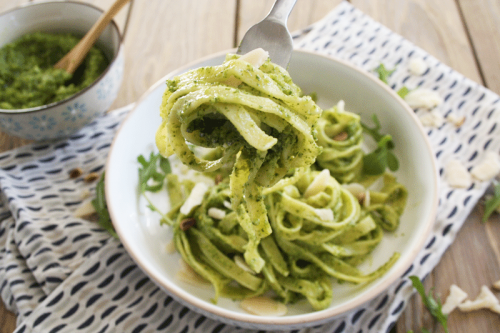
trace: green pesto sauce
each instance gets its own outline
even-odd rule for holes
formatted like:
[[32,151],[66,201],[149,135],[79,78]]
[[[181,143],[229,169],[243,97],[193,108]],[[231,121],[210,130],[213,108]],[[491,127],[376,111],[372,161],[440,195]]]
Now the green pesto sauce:
[[108,66],[109,62],[102,51],[94,46],[89,52],[81,65],[73,75],[63,70],[52,67],[79,42],[80,38],[70,34],[53,34],[37,32],[25,35],[11,43],[4,45],[0,50],[0,109],[20,109],[36,107],[59,101],[69,97],[88,86],[98,78]]

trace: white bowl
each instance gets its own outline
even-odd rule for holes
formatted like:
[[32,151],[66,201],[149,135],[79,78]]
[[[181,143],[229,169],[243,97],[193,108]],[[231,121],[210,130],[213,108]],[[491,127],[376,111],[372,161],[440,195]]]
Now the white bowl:
[[[324,108],[334,105],[341,99],[345,101],[346,109],[360,114],[365,122],[370,123],[372,114],[377,114],[384,132],[392,134],[396,146],[395,152],[400,162],[400,168],[396,174],[399,181],[408,187],[409,192],[408,203],[397,232],[386,234],[367,262],[360,267],[365,271],[372,271],[387,260],[396,251],[402,255],[394,266],[382,277],[366,285],[356,286],[344,284],[334,286],[334,300],[328,309],[313,312],[307,302],[290,305],[288,313],[285,317],[267,317],[251,315],[240,309],[237,302],[227,299],[220,299],[218,304],[212,304],[213,290],[186,284],[175,277],[178,267],[179,254],[168,254],[166,249],[172,234],[169,227],[159,225],[159,217],[146,208],[146,203],[137,196],[137,157],[141,154],[148,156],[155,148],[155,133],[161,121],[159,110],[162,95],[166,87],[165,80],[193,68],[222,64],[225,54],[214,55],[171,73],[155,86],[142,98],[123,124],[113,142],[106,166],[106,198],[113,223],[125,248],[142,269],[160,286],[177,300],[208,317],[239,326],[257,329],[290,329],[320,324],[357,307],[377,296],[403,275],[423,246],[433,224],[437,205],[437,174],[433,155],[425,133],[414,113],[392,90],[375,77],[352,66],[345,62],[305,51],[294,51],[289,70],[293,80],[307,93],[316,92],[319,98],[318,103]],[[156,202],[168,202],[165,196]]]
[[[0,109],[0,131],[26,139],[39,140],[46,140],[69,136],[105,112],[109,108],[116,97],[122,81],[124,62],[124,53],[122,45],[122,37],[116,23],[112,22],[106,28],[96,42],[96,46],[103,50],[110,63],[107,69],[92,84],[65,100],[38,107],[12,110]],[[86,33],[102,14],[102,10],[86,3],[56,1],[36,3],[19,7],[4,13],[0,14],[0,47],[26,34],[38,31],[54,33],[64,32],[82,36]]]

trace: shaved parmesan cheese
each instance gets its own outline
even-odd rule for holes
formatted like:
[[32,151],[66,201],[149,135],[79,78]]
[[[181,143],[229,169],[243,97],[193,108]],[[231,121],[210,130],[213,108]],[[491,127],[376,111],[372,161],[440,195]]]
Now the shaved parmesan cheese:
[[493,286],[494,288],[500,290],[500,280],[499,280],[495,282],[494,281]]
[[231,203],[228,201],[224,201],[223,203],[224,207],[229,208],[227,209],[232,209]]
[[243,60],[251,64],[255,67],[258,68],[263,65],[265,61],[269,58],[269,53],[263,49],[261,48],[257,48],[247,53],[238,59]]
[[473,177],[477,179],[482,181],[486,181],[491,179],[498,175],[500,171],[500,167],[499,154],[491,152],[487,152],[485,157],[481,163],[472,168],[471,173]]
[[443,99],[439,96],[437,92],[433,90],[423,88],[419,88],[409,92],[405,97],[404,100],[408,103],[410,107],[415,108],[422,108],[431,109],[442,103]]
[[359,198],[360,195],[365,193],[366,190],[364,186],[358,183],[351,183],[347,184],[344,184],[341,186],[352,194],[357,198]]
[[208,209],[208,216],[212,217],[212,218],[220,220],[224,218],[226,214],[225,211],[214,207],[212,207]]
[[364,186],[358,183],[349,183],[351,184],[346,184],[342,185],[343,188],[347,190],[357,198],[359,202],[363,204],[364,207],[368,207],[370,204],[370,191],[366,189],[365,188]]
[[182,259],[179,260],[180,268],[177,272],[176,277],[176,278],[184,282],[189,283],[195,286],[204,287],[210,287],[211,285],[212,284],[197,273]]
[[324,169],[319,173],[309,185],[305,191],[303,195],[304,199],[315,195],[323,191],[326,187],[330,176],[330,172],[328,169]]
[[337,111],[340,112],[344,112],[345,110],[345,104],[344,100],[341,100],[337,103],[336,108],[337,106]]
[[74,215],[75,217],[79,217],[79,218],[87,216],[92,214],[96,212],[96,211],[93,205],[92,204],[92,200],[87,200],[75,210]]
[[89,198],[91,196],[91,192],[87,189],[85,189],[81,192],[80,197],[83,200]]
[[457,286],[453,284],[450,288],[450,293],[442,307],[442,311],[445,315],[450,313],[460,304],[468,297],[467,293],[465,292]]
[[447,121],[453,124],[457,127],[459,127],[463,125],[465,121],[465,116],[457,116],[453,114],[449,114],[446,118]]
[[[261,67],[264,63],[269,57],[269,53],[261,48],[257,48],[241,56],[239,59],[247,62],[257,68]],[[243,82],[240,80],[233,76],[232,76],[224,81],[225,84],[232,87],[237,87]]]
[[500,304],[499,301],[487,286],[482,286],[481,291],[477,298],[473,301],[468,300],[458,305],[459,309],[463,311],[470,311],[477,310],[485,308],[492,310],[496,310]]
[[363,202],[363,206],[366,207],[368,207],[370,204],[371,199],[370,198],[370,191],[368,190],[366,190],[364,194]]
[[422,125],[430,127],[438,128],[442,126],[445,120],[444,118],[439,111],[435,109],[429,112],[427,112],[419,116],[419,119],[422,124]]
[[421,58],[414,58],[410,60],[409,64],[409,68],[410,72],[414,75],[418,75],[418,76],[423,74],[427,68],[428,67],[424,60]]
[[314,209],[315,214],[323,221],[333,221],[334,219],[333,211],[331,209],[327,208],[320,208],[322,209],[316,208],[318,209]]
[[276,301],[268,297],[264,296],[259,296],[245,299],[240,302],[240,307],[247,312],[253,314],[261,316],[284,316],[287,312],[287,307],[282,303]]
[[471,186],[472,182],[472,178],[471,176],[465,167],[460,161],[454,159],[447,162],[445,169],[445,177],[447,182],[451,187],[460,188],[467,188]]
[[180,212],[184,215],[189,215],[195,207],[199,206],[202,202],[204,196],[208,189],[208,186],[204,183],[199,182],[195,185],[192,190],[190,194],[182,206],[181,205]]

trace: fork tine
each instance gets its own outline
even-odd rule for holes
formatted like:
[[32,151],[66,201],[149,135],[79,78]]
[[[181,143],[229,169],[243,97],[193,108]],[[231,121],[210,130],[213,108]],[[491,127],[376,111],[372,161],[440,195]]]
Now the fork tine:
[[268,15],[260,22],[251,27],[246,33],[240,43],[237,53],[244,54],[252,50],[260,47],[269,52],[271,60],[282,67],[287,68],[293,48],[293,41],[287,27],[287,20],[297,0],[277,0]]

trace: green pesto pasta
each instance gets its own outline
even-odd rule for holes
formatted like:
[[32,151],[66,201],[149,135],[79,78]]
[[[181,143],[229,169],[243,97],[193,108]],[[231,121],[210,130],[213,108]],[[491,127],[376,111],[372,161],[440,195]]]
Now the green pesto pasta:
[[[251,239],[240,219],[247,218],[227,204],[232,197],[228,178],[208,190],[202,202],[190,216],[196,219],[196,224],[185,231],[180,226],[186,216],[180,213],[178,205],[168,214],[174,218],[174,238],[176,247],[183,258],[197,273],[212,283],[215,289],[214,302],[221,296],[239,299],[256,296],[271,290],[286,304],[305,297],[316,311],[329,306],[333,298],[332,279],[358,284],[370,282],[385,273],[399,257],[399,253],[389,254],[386,264],[367,274],[355,267],[366,258],[382,239],[385,224],[383,215],[376,220],[371,213],[378,208],[361,206],[356,197],[331,176],[312,195],[306,196],[320,172],[307,169],[298,171],[281,186],[274,186],[264,193],[263,200],[267,208],[266,212],[273,232],[261,240],[256,248],[264,263],[260,274],[237,263],[237,257],[242,257]],[[372,195],[376,200],[374,205],[386,206],[400,213],[403,199],[394,178],[389,176],[381,192],[372,191]],[[170,188],[175,193],[189,194],[190,183],[179,183],[174,175],[169,177]],[[216,209],[225,213],[214,217],[210,209]],[[176,200],[175,195],[171,195],[171,200]],[[333,214],[324,214],[327,210]]]
[[[156,143],[161,155],[168,156],[174,154],[187,166],[201,172],[211,172],[229,164],[234,164],[229,182],[231,191],[230,201],[249,240],[244,255],[246,262],[253,270],[260,272],[264,266],[264,261],[257,250],[259,242],[270,234],[271,230],[262,196],[263,189],[274,185],[291,169],[309,166],[314,163],[319,150],[313,135],[313,128],[322,110],[307,96],[303,96],[299,87],[295,85],[285,70],[267,60],[257,68],[236,55],[228,55],[223,65],[196,69],[169,80],[163,97],[160,111],[163,121],[156,133]],[[217,148],[221,156],[215,160],[199,158],[190,149],[188,143],[198,147]]]
[[[175,248],[191,268],[215,287],[214,302],[221,296],[237,300],[273,292],[284,304],[306,299],[314,310],[326,309],[335,297],[331,280],[362,285],[376,279],[389,270],[399,257],[399,253],[389,253],[385,263],[371,272],[362,272],[357,266],[365,261],[382,240],[384,233],[396,230],[408,196],[407,189],[390,174],[383,174],[383,184],[379,189],[367,188],[377,177],[363,175],[363,131],[359,116],[344,110],[343,103],[323,111],[294,84],[286,71],[268,60],[255,66],[236,55],[228,55],[223,65],[196,69],[168,80],[160,111],[163,121],[156,134],[156,144],[161,154],[166,157],[174,154],[184,164],[195,170],[220,179],[201,196],[196,194],[195,184],[189,180],[180,181],[174,173],[166,177],[171,209],[163,219],[173,226]],[[194,153],[198,147],[212,148],[211,152],[202,158]],[[362,190],[362,196],[353,192],[348,185],[355,185]],[[185,206],[194,196],[201,200]],[[188,228],[183,224],[190,220]]]
[[317,163],[321,168],[328,169],[335,178],[342,183],[352,182],[359,179],[363,165],[363,152],[361,146],[363,139],[362,133],[363,131],[360,122],[360,117],[356,114],[345,111],[343,107],[344,104],[342,100],[338,105],[324,111],[317,123],[318,143],[324,149],[317,159]]

